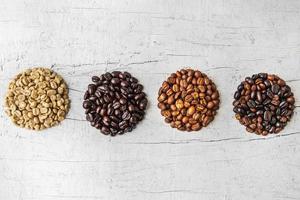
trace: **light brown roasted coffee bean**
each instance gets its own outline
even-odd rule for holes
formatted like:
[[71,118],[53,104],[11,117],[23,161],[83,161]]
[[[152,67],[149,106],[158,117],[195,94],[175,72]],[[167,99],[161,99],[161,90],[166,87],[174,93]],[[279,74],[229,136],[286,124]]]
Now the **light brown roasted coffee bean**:
[[158,102],[159,100],[158,106],[161,110],[161,114],[165,117],[165,121],[172,127],[182,131],[196,131],[200,130],[203,126],[207,126],[214,118],[217,112],[216,111],[219,107],[219,94],[214,83],[203,73],[197,70],[187,69],[183,69],[171,74],[171,75],[167,80],[163,82],[162,86],[159,90]]

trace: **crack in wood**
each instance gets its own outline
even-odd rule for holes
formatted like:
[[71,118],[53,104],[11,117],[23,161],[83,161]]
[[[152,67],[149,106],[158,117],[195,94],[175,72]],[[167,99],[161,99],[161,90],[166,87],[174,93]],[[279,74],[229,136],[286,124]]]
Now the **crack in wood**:
[[286,82],[295,82],[300,81],[300,79],[293,79],[289,80],[286,80]]
[[219,139],[205,140],[199,139],[195,139],[176,141],[170,141],[152,142],[144,142],[126,143],[127,144],[139,144],[151,145],[170,144],[189,144],[194,142],[207,143],[213,143],[229,141],[249,142],[253,141],[262,140],[268,140],[283,137],[295,135],[300,134],[300,132],[291,132],[293,133],[289,133],[280,135],[266,137],[249,139],[243,140],[243,137],[236,137]]
[[79,119],[67,117],[65,119],[69,120],[78,121],[88,121],[84,119]]
[[69,90],[78,92],[83,93],[85,93],[83,91],[76,89],[68,87]]
[[120,66],[126,66],[135,65],[139,65],[140,64],[141,65],[151,63],[155,63],[160,62],[165,60],[149,60],[147,61],[137,62],[133,62],[125,64],[121,64]]
[[188,190],[181,189],[181,190],[179,189],[177,190],[168,190],[156,191],[152,191],[138,190],[138,191],[143,193],[158,194],[173,193],[201,193],[200,191]]

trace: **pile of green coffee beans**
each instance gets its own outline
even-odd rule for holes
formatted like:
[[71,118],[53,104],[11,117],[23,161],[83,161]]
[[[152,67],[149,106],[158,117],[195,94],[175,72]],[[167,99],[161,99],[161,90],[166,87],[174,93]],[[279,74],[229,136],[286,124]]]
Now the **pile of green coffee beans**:
[[[102,74],[96,74],[91,77],[91,82],[83,95],[83,107],[86,119],[90,125],[105,135],[115,136],[130,132],[145,118],[147,108],[149,103],[143,85],[129,72],[113,71]],[[5,110],[12,122],[18,126],[34,130],[42,130],[57,125],[65,119],[70,106],[67,84],[60,75],[48,68],[32,68],[19,73],[10,83],[5,98]],[[220,96],[216,84],[204,73],[198,70],[187,68],[170,74],[158,89],[157,104],[166,123],[181,131],[198,131],[207,126],[214,120],[220,105]],[[276,134],[283,130],[292,117],[295,109],[295,101],[294,94],[284,80],[276,75],[264,73],[259,73],[245,78],[238,86],[233,98],[233,109],[236,119],[244,126],[248,132],[260,135]]]

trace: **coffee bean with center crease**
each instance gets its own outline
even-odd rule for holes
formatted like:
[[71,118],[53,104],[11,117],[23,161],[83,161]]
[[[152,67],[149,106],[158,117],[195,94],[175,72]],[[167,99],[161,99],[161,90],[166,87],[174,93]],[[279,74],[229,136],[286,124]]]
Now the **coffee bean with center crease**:
[[248,132],[255,133],[259,135],[266,135],[275,133],[276,134],[280,132],[291,118],[295,107],[295,101],[294,96],[289,87],[284,80],[275,75],[264,73],[254,74],[251,78],[247,77],[245,79],[238,87],[236,92],[234,96],[233,106],[234,106],[233,110],[236,114],[235,116],[237,120],[239,120],[241,124],[245,125]]
[[137,79],[127,72],[113,71],[112,73],[108,72],[99,76],[93,76],[92,79],[93,84],[89,84],[87,91],[84,96],[83,107],[85,110],[86,118],[92,126],[100,130],[103,134],[112,136],[119,135],[132,131],[136,126],[144,117],[148,102],[146,95],[143,91],[143,86],[139,84]]

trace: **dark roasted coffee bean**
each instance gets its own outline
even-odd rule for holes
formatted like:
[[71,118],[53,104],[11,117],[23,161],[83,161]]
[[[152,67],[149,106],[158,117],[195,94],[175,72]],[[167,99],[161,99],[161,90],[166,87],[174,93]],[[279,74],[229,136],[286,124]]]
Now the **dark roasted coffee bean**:
[[120,108],[121,104],[119,101],[117,101],[113,103],[113,107],[115,110],[119,108]]
[[272,85],[271,89],[274,94],[277,94],[279,92],[280,86],[276,84]]
[[118,78],[112,78],[111,83],[114,85],[116,85],[120,83],[120,79]]
[[119,118],[113,115],[109,116],[110,119],[115,122],[119,122],[121,120]]
[[110,79],[111,81],[112,77],[111,73],[108,72],[104,74],[104,78],[109,81]]
[[89,112],[86,116],[86,120],[90,122],[93,121],[93,115],[90,113]]
[[88,91],[90,95],[94,94],[96,90],[96,85],[92,84],[91,83],[88,87]]
[[121,82],[121,86],[124,87],[128,87],[129,83],[128,82],[124,80],[124,81]]
[[122,115],[122,119],[125,120],[129,120],[131,116],[130,112],[126,110]]
[[118,125],[120,129],[124,129],[123,130],[128,126],[127,121],[121,121]]
[[268,74],[266,73],[259,73],[258,76],[264,80],[267,78]]
[[245,80],[247,82],[251,85],[254,84],[254,80],[252,78],[248,77],[246,77]]
[[251,108],[255,108],[256,105],[255,100],[254,102],[251,98],[247,103],[248,107]]
[[92,76],[92,81],[95,83],[99,82],[100,80],[101,79],[97,76]]
[[88,99],[90,95],[88,91],[86,91],[84,95],[84,98],[82,99],[87,100]]
[[140,93],[136,95],[135,95],[134,99],[137,100],[141,99],[145,97],[145,93]]
[[272,99],[267,98],[267,100],[266,98],[264,102],[263,100],[263,105],[266,105],[270,104],[271,100]]
[[269,122],[273,125],[275,125],[277,121],[276,119],[277,118],[273,116],[271,119],[271,122]]
[[282,101],[279,105],[280,108],[282,109],[288,106],[288,103],[286,101]]
[[252,118],[256,116],[256,114],[251,112],[251,114],[250,112],[247,116],[250,118]]
[[256,95],[256,91],[252,91],[250,97],[252,98],[250,99],[255,99]]
[[264,120],[268,122],[271,120],[272,114],[270,111],[265,111],[264,114]]
[[258,91],[256,97],[258,102],[262,102],[262,96],[260,91]]
[[88,101],[84,101],[83,104],[83,108],[87,109],[91,107],[92,103],[91,102],[87,100]]
[[142,99],[139,103],[139,108],[142,110],[146,109],[147,105],[148,102],[146,98]]
[[124,95],[127,96],[129,92],[127,88],[121,88],[121,92],[123,96]]
[[119,128],[118,124],[114,121],[111,121],[110,125],[115,128],[118,129]]
[[101,131],[102,133],[106,135],[110,134],[110,130],[105,126],[102,126]]
[[238,87],[238,91],[240,91],[241,92],[244,88],[244,84],[240,84]]
[[123,105],[127,103],[127,100],[124,98],[122,98],[118,101]]
[[[290,90],[290,87],[286,85],[285,81],[281,79],[275,75],[271,75],[264,73],[258,73],[260,74],[253,75],[252,78],[246,77],[244,81],[240,84],[234,96],[233,106],[234,106],[233,110],[236,114],[236,118],[240,121],[240,123],[246,126],[246,130],[250,132],[254,132],[259,135],[266,135],[270,133],[277,133],[283,129],[286,125],[288,120],[292,117],[294,108],[295,108],[294,103],[295,103],[294,99],[293,94]],[[236,98],[236,93],[240,93],[240,97]],[[241,89],[241,85],[244,85],[243,89]]]
[[135,110],[135,106],[131,104],[128,106],[128,110],[131,112],[134,112]]
[[98,86],[99,91],[100,91],[104,93],[108,93],[109,91],[108,86],[106,85],[100,85],[102,86]]
[[236,98],[236,100],[240,98],[241,94],[238,90],[236,93],[235,91],[234,98],[235,100]]
[[271,84],[269,80],[264,80],[264,83],[267,89],[268,88],[272,85]]
[[256,112],[257,117],[259,115],[263,115],[264,113],[264,111],[262,110],[260,110]]

